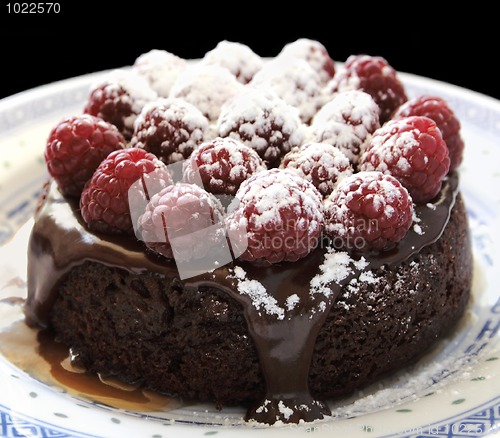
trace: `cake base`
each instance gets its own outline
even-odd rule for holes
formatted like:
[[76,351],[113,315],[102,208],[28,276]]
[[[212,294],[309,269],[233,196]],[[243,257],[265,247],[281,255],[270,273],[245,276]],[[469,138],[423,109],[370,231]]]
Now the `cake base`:
[[[59,340],[72,348],[71,352],[88,371],[167,394],[200,401],[214,401],[217,406],[254,403],[266,395],[266,383],[255,345],[248,328],[241,303],[216,286],[191,287],[165,275],[153,272],[132,273],[128,270],[92,261],[88,261],[70,269],[57,286],[57,296],[50,311],[48,323],[55,331]],[[325,400],[345,395],[374,382],[382,376],[413,363],[439,339],[452,329],[464,312],[469,298],[472,276],[472,256],[465,209],[459,194],[448,223],[440,238],[403,262],[392,266],[384,265],[372,271],[367,280],[346,286],[333,304],[317,336],[309,372],[309,387],[314,398]]]

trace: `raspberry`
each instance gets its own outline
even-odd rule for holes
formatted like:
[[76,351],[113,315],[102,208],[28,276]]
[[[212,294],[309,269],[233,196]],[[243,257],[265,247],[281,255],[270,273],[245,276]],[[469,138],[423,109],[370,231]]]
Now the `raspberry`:
[[139,56],[135,61],[132,69],[138,74],[146,79],[153,90],[157,92],[158,96],[166,98],[168,97],[172,86],[179,76],[187,68],[187,61],[184,59],[164,50],[158,50],[154,49]]
[[323,227],[324,220],[322,198],[320,194],[312,184],[292,171],[284,169],[271,169],[256,174],[242,183],[236,195],[240,203],[234,203],[226,220],[227,231],[234,249],[237,248],[241,260],[275,263],[283,261],[295,261],[307,255],[318,245]]
[[115,126],[99,118],[85,114],[84,115],[66,118],[53,128],[48,138],[45,151],[45,158],[49,173],[58,184],[60,190],[64,195],[79,197],[86,183],[90,178],[102,160],[115,150],[125,148],[126,141]]
[[289,105],[274,92],[270,90],[255,88],[247,85],[244,91],[230,100],[223,107],[217,125],[217,129],[219,137],[229,137],[239,140],[254,149],[266,163],[268,167],[277,167],[285,154],[293,148],[302,144],[305,137],[305,132],[298,113],[297,109]]
[[276,92],[276,94],[286,102],[299,110],[300,119],[305,123],[309,123],[313,116],[324,103],[323,85],[319,75],[305,60],[296,58],[279,58],[279,57],[268,63],[252,78],[251,85],[258,87],[266,87]]
[[283,159],[280,167],[293,170],[313,184],[324,197],[331,193],[337,181],[342,178],[351,175],[353,170],[349,160],[341,150],[327,143],[307,143],[289,152]]
[[[217,250],[225,236],[222,225],[223,221],[223,210],[221,205],[215,197],[198,186],[192,184],[179,183],[168,186],[152,197],[143,215],[138,219],[138,228],[142,239],[150,249],[168,258],[174,258],[178,261],[186,261],[203,258],[209,253]],[[213,226],[221,223],[221,227]]]
[[132,148],[112,152],[99,166],[83,190],[80,201],[81,214],[89,229],[95,231],[110,234],[133,233],[133,228],[129,203],[129,190],[134,183],[140,179],[146,186],[146,190],[150,185],[146,176],[155,170],[151,177],[155,179],[154,182],[156,186],[164,187],[172,183],[166,167],[156,156],[141,149]]
[[385,175],[380,172],[359,172],[341,180],[336,188],[325,202],[325,231],[332,240],[332,245],[338,249],[355,251],[386,250],[394,246],[404,237],[412,224],[413,210],[412,200],[408,192],[399,181],[390,175]]
[[236,140],[229,138],[216,138],[215,140],[205,143],[198,148],[184,164],[183,171],[184,181],[195,184],[200,177],[204,188],[210,192],[216,194],[220,194],[235,195],[242,182],[254,174],[266,169],[265,164],[259,156],[256,151]]
[[388,122],[375,132],[366,150],[362,155],[360,161],[360,170],[377,170],[394,176],[407,188],[414,202],[421,203],[429,201],[439,193],[444,178],[448,172],[450,163],[447,147],[442,137],[441,132],[434,121],[426,117],[420,116],[412,116]]
[[219,116],[222,105],[229,99],[241,91],[244,87],[229,70],[218,65],[204,65],[200,63],[199,64],[185,71],[172,86],[170,93],[170,97],[175,97],[180,98],[190,103],[196,107],[208,118],[210,122],[216,122]]
[[444,140],[449,150],[450,164],[450,172],[456,170],[461,163],[463,158],[464,142],[460,133],[460,122],[452,110],[442,98],[434,96],[422,96],[413,99],[403,104],[395,113],[394,119],[411,116],[425,116],[435,121],[442,134]]
[[407,100],[407,98],[404,87],[399,79],[396,71],[388,63],[384,58],[375,56],[363,55],[352,55],[347,60],[345,64],[345,69],[337,74],[330,83],[329,88],[333,91],[342,91],[355,89],[359,89],[366,92],[371,95],[380,108],[380,120],[382,124],[389,119],[394,110]]
[[332,100],[323,106],[314,117],[311,126],[311,130],[314,141],[324,143],[328,143],[340,149],[349,159],[353,164],[357,163],[359,156],[361,150],[369,140],[373,132],[380,127],[379,118],[379,108],[371,96],[368,94],[359,90],[352,90],[337,93]]
[[259,71],[263,64],[262,58],[251,50],[248,46],[240,43],[227,41],[220,41],[215,48],[207,52],[201,61],[201,63],[209,65],[218,65],[228,69],[242,84],[246,84],[251,80],[255,73]]
[[145,106],[136,120],[134,133],[131,142],[131,146],[142,148],[154,154],[164,162],[170,164],[188,158],[194,149],[203,142],[209,130],[209,123],[206,117],[194,106],[180,99],[171,98],[169,99],[160,99]]
[[93,86],[87,101],[84,112],[101,118],[115,125],[128,141],[133,133],[134,122],[144,105],[148,102],[157,99],[157,94],[150,87],[146,80],[142,77],[132,72],[120,70],[116,70],[104,77],[102,81]]
[[293,42],[286,44],[278,55],[279,58],[285,57],[292,58],[298,58],[306,60],[313,69],[318,73],[323,84],[325,84],[334,77],[335,71],[335,63],[329,55],[327,50],[320,42],[305,38],[301,38]]

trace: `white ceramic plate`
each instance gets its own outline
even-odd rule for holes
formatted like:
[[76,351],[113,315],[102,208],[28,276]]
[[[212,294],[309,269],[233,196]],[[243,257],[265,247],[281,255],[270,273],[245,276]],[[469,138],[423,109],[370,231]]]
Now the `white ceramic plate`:
[[[468,209],[474,245],[475,265],[474,297],[468,313],[456,331],[412,367],[348,399],[331,403],[333,418],[297,426],[270,427],[246,424],[242,421],[243,409],[234,408],[217,411],[210,405],[186,406],[169,411],[141,412],[115,408],[66,392],[64,388],[40,380],[36,372],[16,356],[17,349],[29,348],[23,343],[34,334],[23,325],[20,305],[0,303],[0,341],[4,354],[0,353],[0,436],[61,437],[112,437],[135,436],[157,438],[171,436],[194,437],[261,436],[286,437],[311,433],[318,437],[444,437],[485,436],[500,431],[500,350],[499,345],[500,307],[499,293],[500,239],[496,224],[500,206],[500,102],[482,95],[446,84],[406,74],[401,74],[411,96],[427,93],[441,96],[447,100],[461,120],[466,144],[466,157],[461,169],[461,187]],[[46,176],[43,154],[44,142],[51,127],[64,116],[80,113],[90,83],[96,79],[99,73],[44,86],[0,101],[0,301],[13,296],[25,297],[26,242],[31,217],[39,190]]]

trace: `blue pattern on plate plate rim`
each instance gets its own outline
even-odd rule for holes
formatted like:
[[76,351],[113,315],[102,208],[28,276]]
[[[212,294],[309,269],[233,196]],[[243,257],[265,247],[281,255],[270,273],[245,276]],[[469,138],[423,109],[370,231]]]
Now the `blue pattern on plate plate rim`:
[[0,405],[0,436],[7,437],[23,437],[28,436],[31,438],[58,438],[95,437],[95,435],[90,435],[57,426],[47,423],[35,418],[32,418],[12,412],[7,406]]
[[[23,94],[0,102],[0,132],[5,132],[17,128],[26,121],[44,116],[49,112],[63,109],[69,105],[79,105],[95,75],[83,81],[77,80],[74,86],[68,86],[56,94],[50,93],[33,100],[24,98]],[[482,405],[463,411],[452,417],[413,430],[408,434],[389,435],[408,438],[423,437],[454,437],[476,435],[482,435],[497,430],[500,419],[500,395]],[[32,215],[40,190],[33,191],[33,187],[39,187],[45,177],[41,175],[21,187],[7,199],[0,199],[0,211],[6,212],[0,223],[0,245],[10,238],[21,224]],[[0,435],[5,436],[23,436],[22,431],[28,431],[33,437],[86,437],[93,436],[59,426],[15,411],[6,406],[0,405]],[[467,100],[454,93],[454,88],[439,88],[439,95],[447,100],[460,118],[495,136],[500,135],[500,110],[498,106],[482,105],[475,101]],[[492,340],[497,337],[500,326],[500,300],[488,310],[482,327],[478,330],[475,340],[465,348],[464,353],[468,355],[476,355]],[[170,420],[136,412],[119,410],[96,403],[83,402],[92,406],[103,408],[112,412],[165,422]],[[484,251],[486,245],[484,234],[476,235],[472,232],[475,250],[480,253],[492,269],[493,262]],[[437,93],[432,87],[427,88],[410,81],[407,86],[409,95]],[[216,422],[207,422],[192,420],[172,420],[177,423],[184,423],[217,426]],[[483,213],[472,208],[469,213],[472,220],[482,221]],[[481,225],[491,225],[491,221],[483,221]],[[77,403],[82,403],[80,399],[72,397]]]

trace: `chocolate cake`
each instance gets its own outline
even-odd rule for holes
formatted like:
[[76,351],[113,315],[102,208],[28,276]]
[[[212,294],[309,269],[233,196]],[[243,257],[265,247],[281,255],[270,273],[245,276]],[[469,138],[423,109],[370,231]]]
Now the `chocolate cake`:
[[[191,275],[181,274],[173,242],[164,225],[165,239],[161,245],[152,245],[145,236],[156,208],[168,208],[172,196],[181,196],[184,182],[165,181],[155,194],[148,194],[148,207],[137,223],[127,215],[127,222],[94,206],[113,191],[102,180],[124,162],[123,153],[138,154],[134,147],[113,152],[98,167],[79,198],[65,195],[55,174],[37,210],[28,250],[28,297],[25,310],[28,325],[52,329],[59,340],[70,348],[72,360],[89,372],[190,400],[214,402],[218,407],[237,404],[247,406],[247,419],[265,423],[311,421],[330,415],[327,401],[348,394],[414,362],[455,326],[467,306],[471,286],[472,260],[466,213],[459,189],[459,174],[449,171],[449,157],[434,151],[447,148],[435,123],[426,117],[400,121],[373,134],[377,140],[360,147],[361,155],[352,160],[359,166],[338,179],[327,194],[314,188],[316,171],[300,174],[288,169],[272,168],[260,152],[263,162],[248,169],[236,194],[241,205],[222,207],[215,200],[208,203],[212,219],[219,207],[233,224],[244,218],[248,233],[247,250],[233,241],[233,261]],[[428,164],[426,188],[433,195],[414,204],[409,193],[421,194],[421,180],[406,174],[405,187],[393,176],[402,170],[384,156],[387,172],[365,168],[378,163],[376,153],[386,143],[387,132],[419,133],[424,121],[427,143],[434,140],[432,152],[422,146]],[[251,247],[266,227],[249,214],[260,213],[259,221],[271,210],[292,217],[289,207],[299,198],[300,208],[286,237],[291,236],[306,221],[307,246],[267,248],[261,239],[259,248]],[[358,194],[371,201],[359,211],[384,225],[378,234],[355,234],[365,245],[349,248],[335,243],[353,236],[345,221],[358,210],[349,203]],[[217,153],[217,188],[220,194],[235,171],[220,171],[228,143],[218,138],[209,147],[201,145],[196,160],[204,178],[213,174],[201,152]],[[152,168],[161,170],[163,162],[143,151],[135,163],[142,163],[140,178],[146,178]],[[418,167],[412,147],[422,147],[418,136],[400,151],[413,171]],[[284,191],[267,200],[265,213],[258,210],[263,197],[284,187]],[[342,214],[325,213],[334,201]],[[346,205],[340,205],[338,193],[346,189]],[[350,160],[345,155],[341,161],[343,173]],[[197,196],[201,189],[190,188],[189,196]],[[242,164],[228,160],[231,170]],[[292,158],[304,147],[290,151]],[[116,194],[117,204],[126,202]]]

